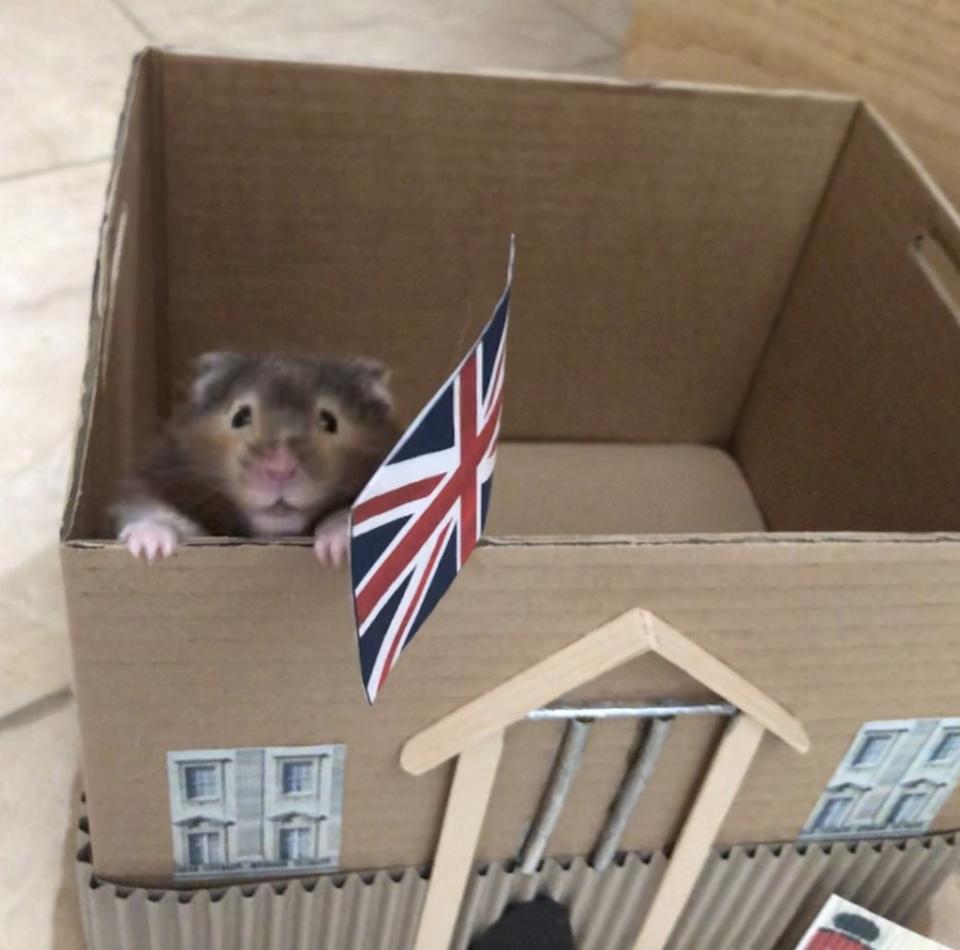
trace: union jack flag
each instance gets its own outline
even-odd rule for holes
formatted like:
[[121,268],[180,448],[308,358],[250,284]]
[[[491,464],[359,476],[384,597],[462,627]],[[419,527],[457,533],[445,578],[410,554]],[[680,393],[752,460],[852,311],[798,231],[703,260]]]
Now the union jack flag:
[[512,242],[507,284],[491,318],[467,356],[415,420],[351,506],[350,565],[362,677],[368,701],[372,704],[396,661],[463,567],[483,532],[489,504],[502,408],[506,343],[513,260]]

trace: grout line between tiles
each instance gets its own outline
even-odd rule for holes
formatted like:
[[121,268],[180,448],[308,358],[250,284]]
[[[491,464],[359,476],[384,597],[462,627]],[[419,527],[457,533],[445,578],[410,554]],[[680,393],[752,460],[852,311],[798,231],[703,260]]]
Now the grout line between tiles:
[[108,153],[99,156],[60,163],[50,166],[32,169],[0,175],[0,185],[10,182],[14,182],[34,178],[67,170],[91,166],[101,163],[107,163],[112,159]]
[[546,0],[553,9],[562,13],[590,33],[608,43],[613,47],[611,51],[613,55],[619,55],[624,40],[624,36],[614,36],[586,18],[576,10],[569,7],[561,0]]
[[595,67],[612,64],[618,68],[608,75],[613,76],[619,75],[619,69],[620,57],[615,52],[600,56],[591,56],[566,62],[549,68],[548,73],[565,73],[575,75],[582,71],[586,76],[593,72]]
[[58,710],[69,703],[72,699],[72,691],[69,686],[65,686],[58,690],[40,697],[19,708],[0,716],[0,732],[31,724]]
[[155,38],[152,34],[138,18],[129,10],[121,0],[106,0],[112,6],[136,29],[142,34],[144,38],[150,42],[154,42]]

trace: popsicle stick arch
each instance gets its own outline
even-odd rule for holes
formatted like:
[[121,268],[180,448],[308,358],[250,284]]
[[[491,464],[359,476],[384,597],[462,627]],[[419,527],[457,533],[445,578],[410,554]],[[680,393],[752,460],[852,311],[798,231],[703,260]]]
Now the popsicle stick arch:
[[667,870],[634,944],[634,950],[658,950],[664,946],[687,902],[724,819],[731,806],[767,731],[799,753],[806,753],[811,746],[803,725],[776,701],[652,612],[635,607],[463,706],[410,738],[401,751],[401,765],[411,774],[420,775],[456,757],[457,761],[414,950],[448,950],[497,772],[505,731],[513,724],[578,687],[638,657],[655,652],[736,707],[675,845]]

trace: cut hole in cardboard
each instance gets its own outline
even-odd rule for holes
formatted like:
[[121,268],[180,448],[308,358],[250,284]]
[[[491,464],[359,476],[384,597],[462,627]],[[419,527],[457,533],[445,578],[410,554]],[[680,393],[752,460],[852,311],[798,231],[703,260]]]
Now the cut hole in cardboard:
[[923,233],[917,235],[911,243],[910,249],[918,265],[931,282],[956,319],[960,322],[960,267],[934,233]]

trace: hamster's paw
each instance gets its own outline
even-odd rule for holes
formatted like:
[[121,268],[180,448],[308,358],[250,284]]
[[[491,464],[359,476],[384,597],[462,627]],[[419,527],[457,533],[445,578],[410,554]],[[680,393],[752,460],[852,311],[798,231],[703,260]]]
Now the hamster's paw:
[[141,520],[126,526],[120,534],[120,540],[125,543],[128,549],[136,559],[146,558],[149,563],[158,557],[169,557],[176,549],[178,538],[176,531],[168,525],[148,520]]
[[349,512],[344,510],[329,517],[316,528],[314,550],[317,558],[321,564],[339,568],[346,562],[349,545]]

